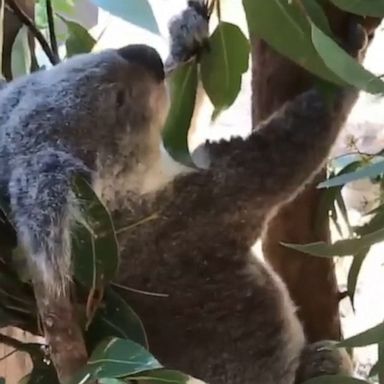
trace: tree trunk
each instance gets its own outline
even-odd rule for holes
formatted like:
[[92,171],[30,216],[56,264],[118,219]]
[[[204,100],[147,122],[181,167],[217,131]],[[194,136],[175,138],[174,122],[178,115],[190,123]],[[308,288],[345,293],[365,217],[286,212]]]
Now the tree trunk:
[[[322,170],[311,185],[293,201],[280,209],[277,215],[270,222],[262,240],[264,255],[286,283],[291,295],[299,310],[299,315],[303,323],[306,335],[309,341],[315,341],[325,339],[340,339],[341,333],[338,305],[339,297],[333,261],[328,259],[312,257],[282,246],[281,242],[302,244],[318,241],[329,241],[330,237],[328,217],[324,214],[320,226],[317,214],[317,210],[322,192],[316,188],[317,183],[325,177],[325,170]],[[264,42],[252,37],[253,78],[252,83],[252,115],[254,123],[263,120],[280,107],[283,103],[312,86],[311,77],[305,70],[279,55]],[[347,33],[347,20],[352,16],[338,10],[327,4],[326,9],[332,29],[336,36],[341,37]],[[377,20],[367,19],[363,22],[370,34],[378,24]]]

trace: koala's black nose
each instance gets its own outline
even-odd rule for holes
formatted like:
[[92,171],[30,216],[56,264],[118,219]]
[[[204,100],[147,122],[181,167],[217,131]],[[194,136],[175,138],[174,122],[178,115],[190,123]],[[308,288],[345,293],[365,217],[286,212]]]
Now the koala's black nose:
[[142,44],[132,44],[118,49],[118,53],[126,60],[134,64],[140,65],[147,70],[160,82],[165,79],[164,65],[162,60],[158,52],[153,48],[149,46]]

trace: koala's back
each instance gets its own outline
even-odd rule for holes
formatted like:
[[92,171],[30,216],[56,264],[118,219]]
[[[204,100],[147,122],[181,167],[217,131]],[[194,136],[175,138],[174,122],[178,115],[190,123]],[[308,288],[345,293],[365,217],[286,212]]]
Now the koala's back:
[[[244,203],[238,200],[236,207],[227,206],[226,214],[220,204],[221,192],[208,182],[209,175],[202,172],[195,172],[178,179],[157,196],[132,197],[126,207],[114,215],[117,228],[137,222],[158,212],[157,218],[120,233],[119,238],[122,254],[119,283],[126,286],[168,296],[148,295],[123,291],[127,301],[138,314],[142,320],[148,336],[150,350],[165,366],[184,371],[210,384],[264,384],[293,383],[304,339],[302,328],[296,316],[294,307],[284,285],[273,271],[249,253],[249,246],[260,231],[264,220],[255,207],[249,211],[249,221],[241,223],[240,215],[237,223],[235,211]],[[225,214],[231,216],[231,220],[225,220]]]

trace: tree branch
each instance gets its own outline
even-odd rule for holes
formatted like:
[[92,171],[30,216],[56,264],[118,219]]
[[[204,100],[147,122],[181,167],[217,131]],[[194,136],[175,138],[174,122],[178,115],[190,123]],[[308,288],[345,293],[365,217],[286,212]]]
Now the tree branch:
[[46,8],[48,23],[48,27],[50,39],[51,47],[53,53],[56,57],[59,62],[59,58],[58,47],[55,29],[54,20],[54,14],[51,0],[46,0]]
[[59,59],[52,51],[50,46],[44,36],[34,23],[28,16],[17,4],[15,0],[6,0],[6,4],[22,23],[22,24],[26,25],[32,34],[38,41],[51,63],[55,65],[59,63]]

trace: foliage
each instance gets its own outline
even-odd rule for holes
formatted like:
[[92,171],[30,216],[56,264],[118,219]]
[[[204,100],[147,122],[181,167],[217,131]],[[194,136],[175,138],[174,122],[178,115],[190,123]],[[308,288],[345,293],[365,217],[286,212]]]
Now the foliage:
[[[74,189],[82,203],[82,217],[74,237],[75,269],[79,295],[87,304],[83,306],[86,341],[91,354],[88,364],[72,383],[92,383],[96,378],[103,384],[115,384],[134,381],[185,383],[189,377],[181,373],[165,369],[147,350],[147,339],[143,325],[136,314],[116,291],[111,283],[118,267],[119,257],[114,227],[109,214],[85,180],[77,179],[74,183]],[[334,40],[322,7],[323,0],[243,0],[249,31],[269,43],[276,51],[286,56],[323,80],[340,84],[349,84],[374,94],[384,93],[384,84],[382,80],[366,70],[347,55]],[[201,84],[215,108],[213,119],[233,104],[240,90],[242,75],[248,70],[249,52],[249,41],[237,26],[224,21],[220,16],[226,12],[225,5],[218,0],[211,0],[218,13],[218,21],[209,40],[209,49],[169,75],[172,105],[163,135],[164,146],[176,160],[193,166],[193,161],[188,151],[187,136],[195,105],[196,89]],[[350,238],[330,244],[286,245],[312,255],[327,257],[355,255],[348,281],[348,294],[353,298],[359,271],[370,247],[384,238],[384,203],[374,211],[368,225],[350,229]],[[14,325],[38,334],[35,304],[30,284],[19,279],[20,272],[15,261],[11,264],[0,258],[0,326]],[[329,179],[318,186],[327,190],[322,207],[336,223],[340,219],[336,212],[336,206],[348,223],[348,218],[341,194],[342,186],[354,180],[368,177],[381,184],[384,171],[384,160],[378,154],[360,156],[337,171],[332,168]],[[66,32],[57,38],[66,48],[65,57],[92,50],[96,43],[94,37],[74,19],[75,0],[52,0],[55,11],[54,26],[66,26]],[[125,20],[159,35],[159,29],[149,0],[92,0],[96,5]],[[31,354],[34,365],[33,371],[21,382],[32,384],[49,382],[53,384],[58,381],[40,346],[20,343],[19,348]],[[27,31],[25,26],[20,31],[14,43],[12,55],[12,68],[14,77],[29,73],[31,53],[27,40]],[[382,349],[384,338],[384,322],[339,344],[350,347],[377,344],[379,352],[378,375],[384,365]],[[331,0],[338,8],[364,16],[384,16],[384,0]],[[46,10],[47,0],[36,0],[36,24],[46,36],[49,25]],[[365,383],[361,380],[337,377],[323,377],[310,382],[317,383]],[[5,212],[0,223],[2,228],[12,232],[12,224],[7,222]],[[12,242],[9,246],[16,261],[17,250]]]

